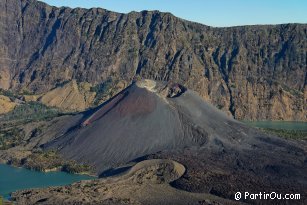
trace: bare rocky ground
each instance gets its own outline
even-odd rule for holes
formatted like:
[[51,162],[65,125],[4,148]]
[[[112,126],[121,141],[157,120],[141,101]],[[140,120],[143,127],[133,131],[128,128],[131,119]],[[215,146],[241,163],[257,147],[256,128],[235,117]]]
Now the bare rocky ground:
[[[33,0],[0,0],[0,57],[0,86],[1,90],[0,109],[9,112],[16,104],[12,98],[1,94],[10,90],[24,99],[17,98],[18,109],[24,109],[20,101],[36,101],[68,111],[83,111],[82,113],[61,115],[48,114],[49,118],[28,119],[22,122],[15,119],[7,121],[0,117],[0,161],[42,170],[64,165],[70,162],[92,167],[95,174],[103,176],[120,171],[115,168],[130,165],[131,161],[149,159],[170,159],[178,162],[186,168],[185,174],[170,184],[141,186],[123,178],[127,186],[113,185],[119,188],[104,198],[99,198],[101,203],[142,203],[170,203],[168,192],[177,197],[175,202],[187,202],[186,198],[197,204],[218,202],[229,203],[215,198],[210,202],[196,197],[197,193],[205,193],[232,200],[235,192],[239,190],[262,191],[299,192],[305,197],[303,201],[277,202],[306,204],[306,142],[285,140],[246,126],[232,119],[204,101],[204,99],[237,119],[301,120],[306,122],[306,24],[291,24],[260,26],[247,26],[228,28],[215,28],[179,19],[170,14],[156,11],[133,12],[128,14],[120,14],[102,9],[58,8]],[[52,192],[52,196],[46,193],[54,188],[14,196],[22,204],[26,198],[30,203],[62,203],[64,198],[70,203],[84,203],[67,193],[86,194],[85,201],[91,203],[96,200],[92,189],[79,188],[76,184]],[[121,92],[136,76],[169,82],[168,86],[150,81],[139,82]],[[141,193],[140,197],[126,199],[123,190],[132,188],[133,193]],[[81,182],[89,186],[96,183],[106,187],[103,179],[93,182]],[[186,89],[171,82],[179,82],[199,94]],[[105,102],[103,106],[84,111]],[[38,104],[34,104],[35,112]],[[13,116],[18,118],[19,113]]]
[[[26,153],[31,155],[35,149],[39,149],[43,152],[55,152],[64,160],[90,165],[95,173],[103,177],[121,173],[117,178],[103,178],[98,180],[77,183],[70,186],[20,192],[13,194],[13,199],[19,203],[40,204],[57,203],[61,202],[65,204],[125,204],[189,204],[210,204],[218,203],[222,204],[235,203],[234,194],[238,191],[247,191],[251,193],[268,192],[274,191],[278,193],[301,193],[302,199],[298,201],[278,201],[278,204],[305,204],[307,193],[307,149],[306,142],[282,139],[275,136],[264,133],[257,129],[249,127],[231,118],[214,107],[205,102],[195,93],[178,84],[171,84],[148,80],[141,80],[133,84],[105,103],[97,108],[83,113],[58,117],[50,121],[42,133],[33,137],[23,144],[5,151],[0,152],[0,156],[8,158]],[[241,202],[256,204],[273,204],[277,201],[256,201],[246,200]],[[150,174],[147,180],[148,170],[145,159],[157,159],[153,166],[150,162]]]
[[126,173],[118,177],[114,177],[91,181],[84,181],[76,183],[70,186],[62,187],[55,187],[46,189],[34,190],[29,190],[17,192],[12,195],[12,199],[16,201],[19,204],[77,204],[104,204],[108,205],[115,204],[138,204],[167,205],[172,204],[176,205],[197,204],[239,204],[210,194],[200,193],[193,193],[179,190],[169,185],[169,183],[181,177],[185,171],[185,167],[177,162],[170,160],[147,160],[139,163],[134,166]]

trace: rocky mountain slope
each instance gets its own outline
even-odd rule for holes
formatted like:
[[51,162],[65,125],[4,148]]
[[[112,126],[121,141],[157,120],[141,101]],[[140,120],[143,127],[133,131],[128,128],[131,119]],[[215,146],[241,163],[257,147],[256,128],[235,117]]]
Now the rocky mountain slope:
[[[29,92],[33,94],[43,94],[67,82],[74,80],[79,83],[89,83],[94,86],[102,84],[111,76],[124,85],[128,85],[135,75],[157,80],[174,81],[179,82],[196,91],[206,100],[239,119],[246,119],[299,120],[306,121],[307,87],[306,89],[307,75],[306,69],[307,65],[307,24],[294,24],[259,26],[247,26],[227,28],[214,28],[180,19],[168,13],[163,13],[156,11],[132,12],[128,14],[120,14],[97,8],[87,9],[56,8],[34,0],[2,0],[0,4],[0,88]],[[84,108],[87,104],[82,103],[80,109]]]

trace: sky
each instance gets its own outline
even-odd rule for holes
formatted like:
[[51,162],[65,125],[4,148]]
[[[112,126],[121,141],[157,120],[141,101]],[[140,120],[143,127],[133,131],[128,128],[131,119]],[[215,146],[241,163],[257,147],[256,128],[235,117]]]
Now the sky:
[[98,7],[122,13],[127,13],[132,11],[153,10],[158,10],[171,13],[178,17],[211,26],[219,27],[244,25],[265,24],[298,23],[307,23],[307,0],[40,0],[54,6],[68,6],[73,8],[78,7],[87,8]]

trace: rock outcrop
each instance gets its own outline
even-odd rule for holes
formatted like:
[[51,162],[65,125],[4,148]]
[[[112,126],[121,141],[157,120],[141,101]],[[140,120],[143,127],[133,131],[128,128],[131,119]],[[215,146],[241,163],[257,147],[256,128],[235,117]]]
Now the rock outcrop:
[[170,186],[169,182],[180,177],[184,171],[184,166],[176,162],[169,160],[148,160],[136,164],[129,172],[117,177],[88,181],[81,181],[65,187],[53,187],[42,189],[19,191],[12,194],[12,198],[16,204],[28,205],[33,204],[82,204],[121,205],[140,205],[144,204],[161,205],[165,205],[174,204],[178,205],[195,204],[205,204],[203,205],[215,204],[219,205],[226,204],[232,205],[240,203],[218,197],[210,194],[202,193],[192,193],[176,189]]
[[0,96],[0,114],[4,114],[9,112],[15,108],[17,104],[14,102],[8,97],[1,95]]
[[62,86],[60,86],[48,92],[38,99],[40,101],[44,104],[50,106],[59,108],[65,111],[81,111],[91,106],[94,100],[96,93],[90,91],[90,86],[85,83],[77,85],[76,81],[72,81]]
[[154,11],[132,12],[128,14],[115,13],[100,8],[86,9],[56,8],[34,0],[2,0],[0,4],[0,45],[0,88],[19,90],[26,88],[37,94],[45,93],[59,86],[64,82],[75,79],[78,83],[87,82],[96,85],[104,82],[111,76],[115,75],[117,79],[128,85],[136,74],[150,79],[179,82],[189,88],[195,90],[205,99],[238,119],[244,119],[299,120],[306,121],[306,107],[307,101],[306,76],[307,24],[293,24],[258,26],[246,26],[226,28],[215,28],[187,21],[177,18],[171,14]]
[[[197,204],[206,199],[205,195],[210,194],[227,199],[234,200],[234,194],[240,189],[250,193],[273,192],[284,194],[289,193],[301,193],[301,199],[290,203],[299,204],[306,204],[307,189],[306,154],[306,144],[304,140],[297,141],[284,139],[261,132],[261,130],[250,127],[230,117],[205,101],[194,92],[188,89],[174,96],[166,95],[171,88],[185,88],[179,84],[167,83],[150,80],[142,80],[134,83],[114,97],[98,107],[79,114],[63,116],[56,118],[38,135],[34,135],[23,144],[3,152],[3,160],[15,155],[11,150],[26,150],[42,149],[42,153],[55,153],[66,161],[72,161],[93,168],[94,173],[102,177],[109,176],[113,177],[95,181],[85,182],[85,186],[74,185],[60,188],[51,188],[40,190],[23,191],[13,195],[12,199],[21,204],[40,202],[44,204],[56,204],[65,198],[65,204],[79,204],[83,199],[87,202],[93,200],[93,204],[104,204],[105,199],[130,199],[132,205],[138,201],[142,204]],[[44,164],[45,160],[22,159],[32,167],[37,163]],[[255,201],[247,199],[243,202],[258,204],[264,204],[263,200]],[[130,197],[142,190],[151,190],[141,193],[138,198]],[[128,169],[128,173],[114,180],[116,174],[123,174]],[[146,159],[155,159],[152,161],[143,161]],[[50,163],[52,158],[47,155]],[[147,195],[152,199],[147,201]]]

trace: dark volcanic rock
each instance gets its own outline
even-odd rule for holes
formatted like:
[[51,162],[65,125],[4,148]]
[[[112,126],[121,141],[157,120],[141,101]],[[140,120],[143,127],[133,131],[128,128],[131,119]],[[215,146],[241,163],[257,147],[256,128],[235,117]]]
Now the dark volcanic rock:
[[112,75],[123,81],[130,82],[136,74],[152,79],[179,82],[196,91],[205,99],[209,101],[221,109],[230,113],[238,119],[306,120],[306,76],[307,26],[303,24],[292,24],[271,26],[249,26],[226,28],[215,28],[179,19],[168,13],[163,13],[156,11],[132,12],[128,14],[120,14],[97,8],[86,10],[87,9],[55,8],[34,0],[1,0],[0,5],[0,76],[0,88],[19,90],[24,89],[37,93],[45,92],[67,81],[75,79],[79,82],[101,83]]
[[[211,105],[205,102],[194,92],[188,89],[177,97],[168,97],[164,95],[173,86],[149,80],[143,80],[133,84],[90,114],[85,113],[70,117],[66,121],[76,121],[66,133],[53,139],[49,139],[42,147],[46,149],[58,150],[65,158],[90,165],[96,168],[96,172],[102,176],[126,170],[132,162],[148,158],[171,159],[181,163],[187,168],[182,177],[173,182],[172,186],[191,192],[210,193],[224,198],[233,199],[236,191],[246,191],[254,193],[274,191],[280,193],[300,193],[304,201],[307,194],[306,190],[307,184],[306,143],[287,140],[268,135],[235,120]],[[64,121],[59,121],[55,126],[60,128]],[[260,200],[260,204],[266,203]],[[299,205],[303,201],[297,201]]]
[[[169,105],[175,98],[170,98],[160,97],[156,90],[155,82],[149,81],[149,84],[136,83],[132,85],[109,101],[90,116],[85,116],[85,121],[74,126],[71,131],[44,146],[49,149],[59,149],[64,157],[74,159],[80,162],[82,161],[90,164],[94,166],[99,174],[104,171],[143,156],[163,150],[175,149],[179,149],[189,145],[196,145],[200,142],[206,142],[206,137],[202,138],[198,135],[193,135],[193,128],[183,123],[181,114],[176,111],[173,107]],[[151,91],[147,89],[155,89],[155,91]]]

